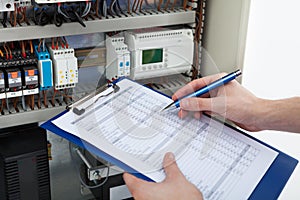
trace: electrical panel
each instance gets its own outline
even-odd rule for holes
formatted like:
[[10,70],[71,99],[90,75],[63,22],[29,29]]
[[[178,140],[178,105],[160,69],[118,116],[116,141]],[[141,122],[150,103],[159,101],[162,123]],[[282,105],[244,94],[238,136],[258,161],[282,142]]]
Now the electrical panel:
[[[47,120],[65,109],[65,107],[87,93],[94,92],[96,88],[120,77],[130,77],[148,84],[148,78],[156,78],[157,84],[152,85],[164,87],[169,84],[160,84],[165,76],[187,73],[188,78],[193,62],[193,40],[201,11],[200,1],[164,1],[154,2],[138,1],[132,2],[104,1],[60,0],[0,0],[0,123],[0,127],[13,127],[18,125]],[[21,189],[23,194],[30,195],[32,199],[50,199],[48,170],[45,159],[45,152],[35,152],[29,155],[21,154],[28,149],[22,149],[19,157],[21,161],[15,160],[14,166],[10,169],[17,173],[17,167],[22,168],[23,177],[4,177],[12,181],[11,188],[15,189],[15,185],[27,178],[31,181],[30,187],[35,189],[26,191],[23,184]],[[91,47],[85,47],[92,33],[103,33],[102,37],[95,38],[96,44]],[[90,88],[85,85],[86,80],[99,75],[98,73],[106,77],[96,77],[95,87]],[[35,167],[40,170],[33,176],[24,175],[29,165]],[[68,45],[67,38],[75,35],[83,37],[74,41],[77,45]],[[37,197],[36,188],[40,185],[43,190],[44,197]],[[171,85],[173,89],[173,82],[179,88],[181,81],[175,77]],[[122,178],[119,174],[115,182],[123,186]],[[105,187],[111,187],[115,184],[108,181]],[[107,197],[109,189],[103,191],[103,197]],[[0,196],[6,194],[1,186]],[[12,195],[16,195],[15,190],[9,191]],[[5,160],[3,168],[7,168]],[[43,154],[43,160],[41,158],[39,153]],[[107,40],[102,39],[105,34]],[[21,150],[17,146],[14,150]],[[170,28],[177,25],[181,27]],[[168,25],[168,29],[162,28]],[[37,162],[30,162],[36,159]],[[184,53],[179,53],[179,49]],[[0,130],[0,134],[4,131]]]

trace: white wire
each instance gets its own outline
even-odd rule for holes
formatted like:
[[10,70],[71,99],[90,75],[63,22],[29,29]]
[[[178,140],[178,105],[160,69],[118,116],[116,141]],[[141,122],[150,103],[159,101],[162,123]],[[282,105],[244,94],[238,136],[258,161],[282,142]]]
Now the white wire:
[[62,15],[66,18],[69,19],[70,17],[65,14],[61,9],[61,5],[58,5],[58,13]]
[[106,0],[104,0],[103,5],[103,16],[106,17],[107,15],[107,4]]
[[91,2],[88,2],[86,6],[84,11],[83,12],[82,16],[80,17],[84,17],[90,12],[91,6]]
[[45,52],[45,37],[43,40],[43,52]]

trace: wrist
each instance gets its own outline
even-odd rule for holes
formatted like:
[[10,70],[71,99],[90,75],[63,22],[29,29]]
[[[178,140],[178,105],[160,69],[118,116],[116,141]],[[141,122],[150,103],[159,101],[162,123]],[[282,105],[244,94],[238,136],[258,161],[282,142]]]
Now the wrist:
[[257,127],[258,130],[265,130],[270,128],[268,127],[270,122],[268,121],[270,120],[268,115],[269,115],[272,110],[272,108],[271,108],[273,103],[272,100],[263,99],[259,97],[255,103],[252,115],[253,121],[253,126]]
[[[295,119],[297,115],[298,117],[299,113],[300,105],[299,107],[300,98],[289,98],[291,99],[272,100],[260,99],[258,103],[256,105],[255,113],[256,117],[255,122],[257,127],[261,130],[268,130],[295,131],[294,129],[298,127],[296,126],[297,122]],[[289,117],[293,115],[292,119]]]

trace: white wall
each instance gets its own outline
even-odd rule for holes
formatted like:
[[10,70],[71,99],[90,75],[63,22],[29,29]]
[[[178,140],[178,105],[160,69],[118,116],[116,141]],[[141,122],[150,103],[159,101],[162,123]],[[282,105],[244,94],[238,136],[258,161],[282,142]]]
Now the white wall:
[[[251,90],[255,94],[260,97],[272,99],[277,99],[300,95],[300,0],[287,0],[283,1],[277,0],[252,0],[251,2],[249,23],[242,82],[244,86]],[[270,131],[265,131],[253,134],[256,137],[270,144],[300,160],[300,134],[296,134]],[[281,194],[280,199],[300,199],[300,168],[299,165]]]

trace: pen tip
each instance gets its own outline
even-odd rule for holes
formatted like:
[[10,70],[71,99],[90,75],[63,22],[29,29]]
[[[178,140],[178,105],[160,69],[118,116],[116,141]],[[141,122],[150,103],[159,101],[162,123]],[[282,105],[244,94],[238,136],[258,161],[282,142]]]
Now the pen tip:
[[174,103],[174,102],[170,104],[165,107],[161,110],[161,112],[167,109],[173,105]]

